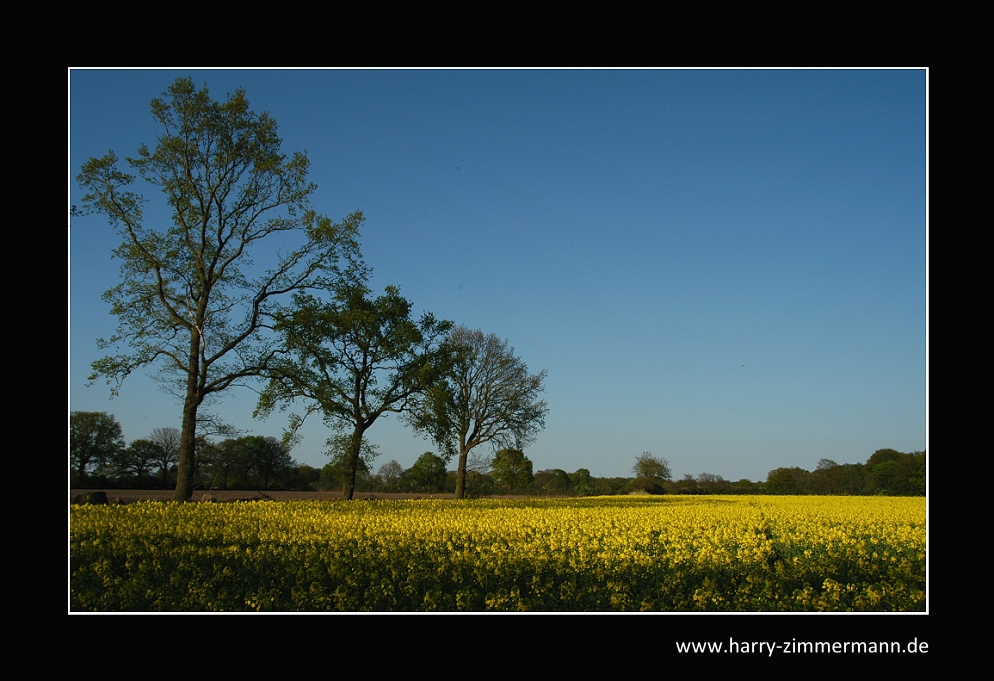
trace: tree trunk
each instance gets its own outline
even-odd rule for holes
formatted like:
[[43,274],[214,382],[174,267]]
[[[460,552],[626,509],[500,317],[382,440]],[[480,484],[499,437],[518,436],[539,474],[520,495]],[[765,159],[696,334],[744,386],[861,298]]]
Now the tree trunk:
[[456,500],[465,498],[465,491],[466,469],[469,449],[461,445],[458,463],[456,479],[455,496]]
[[191,398],[188,396],[184,409],[177,478],[177,483],[173,497],[173,501],[189,501],[192,497],[195,466],[195,447],[197,408],[196,404],[191,404]]
[[177,480],[173,501],[188,501],[192,499],[195,468],[195,458],[197,411],[202,398],[198,390],[200,337],[195,328],[191,333],[190,360],[189,372],[187,378],[187,389],[184,403]]
[[363,431],[357,427],[353,434],[347,459],[347,465],[345,479],[343,489],[343,498],[347,500],[353,500],[356,483],[358,465],[363,435]]

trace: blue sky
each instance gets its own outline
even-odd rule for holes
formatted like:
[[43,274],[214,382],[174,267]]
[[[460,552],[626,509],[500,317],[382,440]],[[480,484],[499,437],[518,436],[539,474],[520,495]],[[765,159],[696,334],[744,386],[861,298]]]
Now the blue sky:
[[[317,189],[312,207],[336,220],[357,209],[366,215],[361,247],[378,289],[393,283],[421,311],[507,338],[532,371],[547,370],[545,398],[550,408],[545,429],[526,453],[536,468],[589,469],[594,476],[629,476],[637,455],[646,450],[669,461],[675,478],[705,472],[760,481],[781,465],[813,469],[820,458],[862,463],[878,448],[918,451],[927,446],[927,71],[914,70],[71,70],[69,74],[69,203],[80,203],[75,177],[84,161],[112,149],[124,158],[157,137],[148,103],[178,77],[189,76],[219,99],[242,86],[254,110],[268,112],[278,121],[286,152],[306,150]],[[102,381],[86,387],[91,362],[101,356],[95,339],[111,335],[116,322],[100,295],[119,281],[118,265],[110,256],[119,239],[104,218],[92,215],[69,223],[69,410],[111,411],[131,442],[159,427],[180,427],[180,404],[146,373],[130,376],[115,399]],[[431,446],[392,417],[367,432],[381,452],[374,468],[394,458],[407,468]],[[284,424],[278,413],[262,423],[251,419],[256,395],[248,388],[227,393],[213,411],[248,433],[279,436]],[[301,462],[321,467],[326,428],[315,418],[292,455]],[[142,187],[154,205],[160,196]]]

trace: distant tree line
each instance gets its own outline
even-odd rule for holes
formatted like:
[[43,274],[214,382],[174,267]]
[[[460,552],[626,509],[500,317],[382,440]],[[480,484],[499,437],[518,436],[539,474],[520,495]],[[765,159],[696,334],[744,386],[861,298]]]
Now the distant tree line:
[[863,464],[840,464],[828,459],[820,459],[815,470],[810,472],[801,468],[779,468],[769,472],[765,485],[765,492],[771,494],[887,495],[892,496],[924,496],[926,492],[926,451],[904,453],[891,449],[879,449]]
[[[636,458],[632,477],[595,477],[584,467],[570,473],[561,469],[534,470],[533,462],[518,448],[503,448],[490,455],[474,454],[465,459],[463,474],[448,467],[452,454],[423,453],[408,470],[395,460],[386,461],[374,472],[373,463],[378,453],[376,446],[363,439],[355,479],[357,492],[455,494],[461,483],[465,497],[497,495],[586,496],[638,494],[780,494],[924,496],[925,492],[925,452],[902,453],[892,449],[879,449],[863,464],[841,464],[822,458],[813,472],[798,467],[780,468],[770,471],[765,482],[731,481],[713,473],[687,474],[674,482],[668,461],[645,451]],[[73,488],[95,488],[169,489],[176,484],[180,431],[176,428],[157,428],[126,446],[119,422],[108,412],[74,412],[70,416],[70,477]],[[202,437],[197,444],[196,488],[204,489],[309,490],[339,490],[350,476],[351,437],[347,434],[329,437],[326,453],[330,460],[322,469],[296,462],[290,455],[290,443],[272,437],[256,436],[231,437],[215,443]]]
[[[156,428],[147,436],[125,444],[121,427],[113,416],[104,412],[77,412],[70,413],[70,484],[74,487],[90,488],[95,487],[143,489],[172,489],[176,484],[180,451],[180,429],[171,427]],[[196,473],[197,486],[201,488],[230,489],[309,489],[308,466],[301,466],[290,457],[287,445],[274,437],[245,436],[212,442],[202,437],[197,440],[198,462]]]
[[829,459],[820,459],[814,472],[797,467],[781,468],[770,471],[765,482],[754,482],[744,479],[734,482],[712,473],[686,474],[680,480],[672,481],[668,462],[646,452],[639,456],[633,469],[635,477],[630,483],[630,489],[651,493],[690,494],[859,495],[921,496],[926,495],[926,455],[924,451],[904,453],[891,449],[880,449],[873,453],[865,464],[839,464]]

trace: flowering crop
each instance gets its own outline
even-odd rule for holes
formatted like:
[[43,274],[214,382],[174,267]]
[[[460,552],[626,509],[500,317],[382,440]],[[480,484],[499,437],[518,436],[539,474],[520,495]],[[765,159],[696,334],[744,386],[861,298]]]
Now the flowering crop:
[[438,500],[208,504],[143,503],[124,506],[76,506],[71,509],[70,550],[70,601],[72,610],[482,611],[487,610],[584,611],[766,611],[925,610],[925,500],[921,498],[711,496],[520,500]]

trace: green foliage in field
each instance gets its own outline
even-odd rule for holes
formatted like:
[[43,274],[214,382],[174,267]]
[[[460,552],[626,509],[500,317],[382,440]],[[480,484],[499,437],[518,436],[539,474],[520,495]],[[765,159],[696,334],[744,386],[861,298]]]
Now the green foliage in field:
[[137,504],[125,506],[77,506],[71,510],[70,599],[72,610],[125,611],[463,611],[641,611],[768,611],[923,610],[925,606],[925,506],[923,498],[698,496],[527,500],[327,502],[215,504]]

